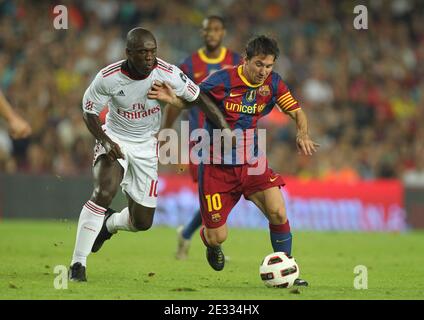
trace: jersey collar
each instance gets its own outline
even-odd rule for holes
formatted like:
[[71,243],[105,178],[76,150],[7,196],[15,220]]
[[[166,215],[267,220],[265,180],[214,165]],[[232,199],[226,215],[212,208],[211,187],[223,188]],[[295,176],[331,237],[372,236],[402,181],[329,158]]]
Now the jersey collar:
[[221,51],[218,57],[216,58],[210,58],[206,56],[204,47],[198,50],[198,54],[201,60],[206,63],[209,64],[218,64],[222,62],[226,56],[227,50],[225,47],[221,47]]
[[157,58],[154,66],[149,74],[145,76],[135,75],[130,75],[128,63],[128,60],[126,60],[122,63],[121,68],[121,72],[127,76],[129,78],[133,80],[143,80],[149,77],[151,73],[157,66]]
[[237,69],[238,74],[240,78],[246,85],[250,87],[257,88],[257,87],[262,86],[266,79],[265,78],[264,82],[257,84],[251,84],[243,74],[243,65],[239,65]]

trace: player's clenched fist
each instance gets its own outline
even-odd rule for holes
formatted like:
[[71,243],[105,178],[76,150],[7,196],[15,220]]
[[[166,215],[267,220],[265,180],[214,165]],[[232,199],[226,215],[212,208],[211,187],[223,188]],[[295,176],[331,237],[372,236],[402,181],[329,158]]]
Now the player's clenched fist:
[[20,139],[28,137],[31,134],[32,130],[29,124],[23,119],[19,116],[18,115],[14,115],[9,122],[10,134],[14,139]]
[[118,159],[125,159],[125,157],[120,148],[118,144],[112,141],[103,141],[102,144],[106,151],[106,154],[108,158],[110,161],[114,161]]

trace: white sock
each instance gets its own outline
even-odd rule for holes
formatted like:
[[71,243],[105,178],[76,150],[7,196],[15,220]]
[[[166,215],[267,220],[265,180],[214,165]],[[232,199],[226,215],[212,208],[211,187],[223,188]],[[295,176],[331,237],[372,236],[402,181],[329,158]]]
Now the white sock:
[[121,230],[135,232],[137,231],[135,227],[133,225],[131,221],[128,206],[121,211],[122,212],[117,212],[115,213],[107,220],[106,225],[107,228],[110,233],[115,233],[119,230]]
[[95,240],[101,229],[104,219],[104,212],[107,210],[89,200],[83,207],[80,214],[77,232],[76,239],[75,247],[71,264],[72,265],[77,262],[79,262],[84,266],[86,266],[87,257],[91,251],[93,245]]

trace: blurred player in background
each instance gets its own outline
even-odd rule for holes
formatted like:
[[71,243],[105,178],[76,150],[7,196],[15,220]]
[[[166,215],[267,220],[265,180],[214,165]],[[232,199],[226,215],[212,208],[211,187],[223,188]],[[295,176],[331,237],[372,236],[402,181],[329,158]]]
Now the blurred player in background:
[[[237,65],[242,61],[240,55],[224,47],[222,43],[226,33],[224,18],[212,14],[203,20],[201,32],[204,43],[204,47],[191,54],[179,67],[191,79],[198,84],[209,75],[223,68],[230,67]],[[199,209],[193,216],[189,223],[183,227],[178,228],[178,239],[176,259],[186,259],[189,251],[192,236],[197,229],[202,225],[202,219]],[[189,133],[198,128],[203,128],[204,122],[204,114],[198,107],[194,107],[189,110],[188,118],[189,122]],[[181,112],[180,108],[170,106],[166,108],[165,115],[164,128],[171,128]],[[194,164],[190,162],[189,167],[191,176],[194,182],[198,182],[198,165]],[[190,144],[190,151],[193,146],[196,142]]]
[[[162,105],[156,100],[147,98],[147,93],[155,80],[166,81],[175,88],[176,94],[186,101],[200,105],[208,117],[220,128],[229,128],[222,114],[206,95],[178,68],[156,57],[157,46],[155,37],[147,30],[140,28],[134,28],[127,35],[126,60],[119,61],[104,68],[99,72],[84,94],[82,106],[84,120],[89,130],[93,134],[97,141],[94,151],[93,171],[94,181],[94,190],[90,199],[84,205],[80,214],[74,251],[68,277],[74,281],[86,281],[86,260],[90,252],[97,252],[106,241],[119,230],[135,232],[147,230],[152,226],[157,200],[157,177],[158,146],[156,136],[160,127]],[[120,185],[127,197],[128,205],[120,213],[108,208]],[[106,104],[109,108],[104,128],[100,124],[99,115]]]
[[[215,162],[210,164],[199,163],[199,196],[203,225],[199,231],[206,248],[207,261],[214,270],[219,271],[224,268],[225,261],[221,246],[227,237],[228,231],[226,222],[229,214],[242,195],[257,205],[269,221],[270,239],[274,252],[285,252],[290,256],[292,249],[292,235],[287,217],[284,199],[279,188],[285,184],[281,176],[269,167],[265,156],[260,157],[258,146],[257,120],[270,113],[275,105],[295,120],[297,127],[296,143],[299,151],[305,155],[312,155],[318,146],[309,136],[306,116],[279,75],[272,71],[279,52],[276,41],[265,36],[259,36],[247,42],[244,65],[226,69],[213,73],[200,84],[201,90],[209,95],[225,115],[231,129],[242,129],[243,144],[231,147],[230,153],[220,153],[220,162],[216,164],[216,158],[212,157],[214,147],[220,145],[213,141],[212,129],[217,128],[206,119],[205,127],[209,132],[211,141],[210,154]],[[151,96],[173,105],[184,104],[174,93],[170,85],[160,86],[154,85]],[[258,175],[249,174],[249,170],[259,166],[261,162],[265,164],[263,173]],[[242,164],[237,163],[237,154],[245,154],[245,148],[254,151],[246,157]],[[294,285],[303,286],[309,285],[306,281],[297,278]],[[246,133],[248,129],[255,129],[254,136],[249,138]],[[247,160],[258,157],[255,164]]]
[[20,139],[28,137],[31,133],[32,130],[29,124],[15,112],[0,90],[0,117],[6,119],[9,129],[10,134],[13,139]]

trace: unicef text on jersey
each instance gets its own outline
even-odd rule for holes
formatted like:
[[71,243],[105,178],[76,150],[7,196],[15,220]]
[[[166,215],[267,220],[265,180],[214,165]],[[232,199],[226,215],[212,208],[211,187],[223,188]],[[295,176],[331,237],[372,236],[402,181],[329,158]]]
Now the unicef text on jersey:
[[226,135],[219,129],[200,128],[190,131],[188,121],[182,121],[181,126],[180,139],[177,131],[173,129],[162,129],[157,136],[160,143],[159,154],[159,162],[164,165],[171,164],[188,164],[190,163],[197,164],[238,165],[249,164],[248,175],[260,175],[264,173],[267,167],[266,152],[266,129],[246,129],[248,130],[236,129],[232,130],[232,136]]

